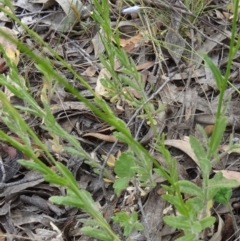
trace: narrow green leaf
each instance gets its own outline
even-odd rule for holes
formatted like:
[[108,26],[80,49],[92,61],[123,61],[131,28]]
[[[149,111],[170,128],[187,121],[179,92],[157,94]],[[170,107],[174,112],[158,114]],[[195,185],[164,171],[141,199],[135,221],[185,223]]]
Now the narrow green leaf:
[[210,149],[209,151],[211,155],[215,153],[218,149],[222,138],[226,128],[227,121],[227,117],[220,117],[220,119],[216,121],[218,121],[218,128],[216,129],[214,129],[213,134],[211,138],[210,145]]
[[165,216],[163,219],[165,223],[172,227],[174,227],[180,229],[190,229],[192,225],[189,221],[190,220],[186,217],[180,216]]
[[190,136],[190,144],[196,156],[200,166],[202,174],[208,175],[210,173],[211,169],[211,163],[209,159],[208,160],[207,155],[202,146],[199,140],[193,136]]
[[196,222],[193,222],[191,229],[194,233],[200,233],[202,230],[202,226],[200,222],[198,221],[194,221]]
[[81,218],[77,220],[80,222],[84,224],[84,226],[94,226],[98,227],[99,225],[98,221],[94,219],[92,219],[88,217],[89,218],[81,219]]
[[18,163],[30,169],[32,169],[38,171],[43,174],[47,175],[48,174],[52,175],[55,174],[53,170],[52,170],[44,164],[42,162],[42,165],[37,164],[39,163],[23,160],[18,160]]
[[84,203],[85,207],[84,205],[84,210],[90,213],[91,214],[97,215],[98,217],[102,219],[102,216],[98,209],[96,204],[93,199],[91,195],[88,191],[84,190],[80,189],[82,190],[78,190],[78,193],[81,198],[81,199]]
[[196,215],[203,209],[204,205],[203,201],[202,201],[203,199],[198,197],[194,197],[189,199],[185,202],[185,204],[188,208],[188,210],[192,210],[191,215],[194,216]]
[[175,190],[172,186],[162,184],[161,187],[165,189],[164,190],[168,192],[168,194],[172,194],[176,191]]
[[205,61],[208,65],[213,73],[217,86],[219,90],[222,90],[222,85],[224,80],[223,76],[222,76],[220,71],[210,58],[206,55],[204,55],[204,59]]
[[47,182],[56,184],[62,186],[68,186],[68,184],[67,180],[63,177],[61,177],[56,174],[52,175],[45,175],[44,178]]
[[203,198],[203,193],[202,189],[195,184],[189,181],[185,180],[180,180],[182,181],[178,181],[177,185],[178,183],[179,187],[181,192],[193,195],[200,198]]
[[132,141],[133,140],[124,134],[119,132],[115,132],[113,133],[115,137],[119,140],[124,142],[125,143],[129,144],[130,145]]
[[162,196],[163,200],[164,199],[173,205],[177,210],[180,214],[185,215],[186,215],[186,210],[183,203],[179,198],[179,197],[173,195],[167,194],[163,195]]
[[234,179],[227,179],[223,176],[222,172],[217,172],[213,178],[209,180],[209,184],[208,187],[211,191],[211,189],[228,188],[234,188],[240,186],[240,182]]
[[81,231],[86,235],[90,237],[95,238],[99,240],[109,241],[113,241],[113,237],[112,237],[106,232],[100,229],[98,229],[90,227],[84,227],[80,229],[82,230]]
[[202,229],[203,230],[209,227],[210,227],[215,223],[216,219],[217,218],[210,216],[212,217],[208,217],[201,219],[203,220],[198,221],[201,223]]
[[155,173],[159,174],[160,176],[164,178],[168,181],[170,182],[171,178],[168,173],[163,169],[165,168],[160,169],[154,168]]
[[[215,182],[209,182],[209,189],[216,188],[235,188],[240,186],[240,182],[236,180],[230,179],[225,179],[223,183]],[[211,178],[210,180],[212,180]]]
[[73,197],[65,196],[67,197],[59,196],[53,196],[49,198],[50,201],[59,205],[65,205],[73,207],[75,207],[79,208],[84,209],[84,203],[77,199],[71,198]]
[[72,184],[78,185],[77,184],[77,183],[73,175],[66,166],[59,162],[58,163],[57,161],[56,166],[60,172],[64,175],[64,179],[65,178]]

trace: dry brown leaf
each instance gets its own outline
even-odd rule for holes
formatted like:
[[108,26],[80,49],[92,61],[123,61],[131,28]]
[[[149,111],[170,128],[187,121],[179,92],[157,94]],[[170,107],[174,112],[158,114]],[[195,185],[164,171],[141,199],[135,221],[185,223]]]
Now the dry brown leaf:
[[[21,191],[26,189],[27,188],[35,186],[40,183],[44,181],[44,179],[42,178],[40,178],[41,176],[41,174],[39,174],[35,171],[29,171],[21,181],[22,182],[21,184],[17,184],[14,186],[9,187],[5,188],[3,192],[1,194],[0,192],[0,197],[7,197],[15,193],[19,193]],[[39,178],[35,181],[30,181],[32,180],[39,176]]]
[[4,73],[7,69],[8,68],[4,59],[2,58],[0,58],[0,74]]
[[100,32],[99,32],[93,37],[91,41],[93,46],[94,50],[95,59],[98,59],[101,53],[102,54],[105,50],[105,48],[102,41],[101,36],[101,35],[103,31],[101,29]]
[[75,21],[76,18],[79,21],[81,21],[80,14],[82,7],[83,6],[81,1],[77,0],[70,0],[72,1],[64,0],[54,0],[59,3],[59,4],[62,8],[66,15],[68,19],[68,21]]
[[134,50],[137,46],[138,47],[140,42],[143,41],[143,35],[139,33],[135,36],[134,36],[129,39],[120,39],[120,46],[124,48],[123,49],[127,52],[130,52]]
[[178,32],[181,22],[182,18],[182,14],[180,14],[177,12],[173,11],[171,14],[171,26],[168,31],[165,38],[165,45],[168,50],[169,53],[173,59],[177,66],[180,61],[185,48],[185,41],[179,33],[179,30]]
[[104,182],[107,183],[114,183],[114,180],[106,179],[108,178],[103,178]]
[[128,45],[135,44],[139,43],[143,38],[144,37],[140,34],[138,34],[128,39],[120,39],[120,46],[124,48]]
[[147,69],[153,66],[155,62],[153,61],[148,61],[142,64],[137,65],[136,68],[138,70],[142,70]]
[[185,137],[185,140],[165,140],[164,143],[165,145],[172,146],[181,150],[187,154],[187,155],[191,157],[194,162],[198,165],[198,161],[191,147],[189,142],[188,137]]
[[145,217],[144,219],[142,218],[141,222],[144,226],[144,234],[146,237],[150,237],[149,240],[161,240],[155,237],[160,237],[161,234],[161,230],[163,226],[162,217],[163,219],[163,211],[166,205],[166,201],[157,194],[157,188],[155,188],[148,196],[147,200],[144,205],[144,209]]
[[108,78],[112,77],[111,76],[109,72],[106,68],[102,68],[97,79],[96,87],[95,88],[95,92],[100,95],[103,96],[105,96],[107,93],[108,92],[102,84],[101,81],[101,79],[103,79],[107,77]]
[[[222,231],[221,233],[222,235],[222,239],[220,240],[224,241],[226,240],[231,241],[234,239],[234,233],[235,233],[234,229],[233,218],[230,214],[226,214],[225,216],[224,214],[224,224],[221,231]],[[217,239],[219,240],[221,239]]]
[[34,4],[37,5],[38,4],[42,4],[42,6],[41,10],[42,10],[46,9],[50,7],[56,3],[55,0],[34,0]]
[[207,125],[204,129],[206,134],[209,136],[212,134],[214,127],[214,125]]
[[51,14],[41,19],[41,22],[48,25],[51,25],[51,28],[57,31],[64,32],[69,31],[74,25],[76,23],[81,21],[81,12],[83,4],[80,0],[56,0],[62,8],[64,12],[54,12]]
[[42,10],[42,5],[33,3],[28,0],[14,0],[16,1],[12,1],[13,6],[22,8],[23,9],[27,10],[31,12],[38,12]]
[[63,152],[63,147],[60,143],[59,136],[55,135],[57,134],[51,133],[50,134],[53,139],[48,141],[51,142],[52,145],[51,148],[54,152],[60,153]]
[[92,77],[95,75],[96,71],[96,70],[93,66],[89,66],[81,75],[85,76]]
[[88,137],[86,136],[94,137],[101,140],[109,142],[113,142],[117,141],[117,138],[114,136],[105,135],[100,133],[86,133],[88,134],[84,134],[83,137]]
[[133,88],[128,86],[129,87],[123,87],[122,89],[124,94],[127,94],[125,95],[130,94],[132,96],[133,96],[138,99],[140,99],[142,95],[141,94],[140,92]]
[[107,165],[110,167],[114,167],[115,166],[116,158],[115,159],[114,155],[111,154],[108,159],[107,161]]
[[100,129],[99,128],[98,133],[106,132],[107,131],[111,131],[115,130],[115,127],[105,127],[107,128]]
[[[11,22],[10,18],[3,12],[0,12],[0,21],[5,22]],[[7,11],[11,13],[13,13],[9,7],[5,6],[2,4],[1,3],[1,7]]]
[[63,111],[72,110],[85,111],[89,111],[89,108],[83,103],[75,101],[68,101],[58,104],[51,105],[50,108],[52,112],[52,114],[53,114]]
[[209,241],[220,241],[222,238],[222,230],[224,223],[221,217],[217,214],[218,216],[218,227],[217,231],[212,237]]

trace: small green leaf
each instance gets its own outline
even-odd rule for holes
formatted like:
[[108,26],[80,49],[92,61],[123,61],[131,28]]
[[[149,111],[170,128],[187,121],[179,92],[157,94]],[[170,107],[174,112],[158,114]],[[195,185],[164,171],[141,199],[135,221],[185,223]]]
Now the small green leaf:
[[193,136],[190,136],[190,144],[196,156],[199,163],[199,165],[201,169],[202,174],[204,174],[208,176],[211,170],[211,163],[209,159],[208,160],[207,155],[202,146],[199,140]]
[[132,170],[139,175],[138,176],[138,177],[141,182],[147,182],[145,181],[149,180],[150,175],[151,171],[150,170],[149,171],[147,167],[145,168],[137,166],[133,167],[132,166]]
[[58,163],[57,161],[56,166],[61,173],[63,174],[64,178],[66,178],[67,179],[69,183],[77,185],[77,183],[73,175],[66,166],[59,162]]
[[202,200],[204,199],[201,198],[196,197],[188,199],[185,203],[188,208],[188,210],[192,210],[191,215],[194,216],[198,213],[203,209],[204,204]]
[[135,158],[132,153],[128,152],[124,153],[122,153],[118,160],[115,162],[115,166],[114,170],[118,177],[128,177],[130,178],[134,176],[135,172],[135,171],[131,168],[135,166]]
[[130,180],[130,178],[128,177],[123,177],[125,178],[120,178],[116,179],[113,185],[114,190],[118,197],[120,195],[123,190],[127,187]]
[[205,217],[207,218],[203,218],[203,219],[199,221],[201,223],[202,229],[203,230],[209,227],[210,227],[215,223],[216,219],[215,217]]
[[155,173],[156,173],[167,180],[168,181],[170,182],[171,178],[167,172],[167,170],[166,172],[164,168],[160,169],[154,168]]
[[204,59],[205,61],[208,65],[213,73],[213,75],[214,75],[217,86],[220,91],[222,90],[222,85],[224,80],[223,76],[222,76],[220,71],[210,58],[206,55],[205,54]]
[[84,224],[84,226],[97,226],[95,227],[99,226],[99,224],[97,220],[93,219],[92,219],[88,217],[89,218],[81,219],[82,218],[78,219],[78,222],[80,222]]
[[112,218],[115,224],[116,223],[120,223],[122,225],[129,221],[130,217],[128,216],[126,212],[117,212],[119,213],[115,213],[115,214]]
[[63,177],[61,177],[56,174],[52,175],[45,175],[44,178],[47,182],[56,184],[62,186],[67,186],[68,184],[67,180]]
[[162,186],[161,184],[162,188],[168,192],[168,194],[172,194],[176,191],[175,190],[172,186],[162,184]]
[[166,195],[162,195],[163,200],[164,199],[173,205],[177,210],[179,212],[183,215],[186,215],[186,210],[184,206],[184,204],[181,199],[177,196],[168,194],[164,194]]
[[182,181],[178,181],[177,185],[178,183],[179,187],[181,192],[196,196],[196,197],[203,198],[203,194],[202,189],[195,184],[189,181],[185,180],[180,180]]
[[107,241],[111,241],[113,240],[113,236],[112,238],[108,233],[103,231],[103,230],[90,227],[84,227],[82,228],[81,229],[81,230],[84,234],[88,236],[99,240]]
[[82,157],[87,158],[87,157],[86,153],[80,150],[76,150],[75,148],[69,147],[64,146],[64,151],[65,151],[71,154],[76,155],[80,157]]
[[239,186],[240,184],[240,182],[234,179],[228,179],[224,178],[221,172],[217,172],[213,178],[209,180],[209,184],[208,186],[210,189],[215,188],[234,188]]
[[192,225],[191,230],[195,233],[200,233],[202,230],[202,226],[200,222],[199,221],[195,221]]
[[143,230],[143,227],[141,223],[139,223],[138,218],[138,214],[135,212],[134,212],[130,215],[129,215],[124,212],[117,212],[112,218],[114,222],[115,223],[119,223],[122,228],[123,226],[124,230],[124,236],[128,236],[134,229],[136,229],[140,231]]
[[[218,127],[216,130],[215,127],[210,141],[210,149],[209,151],[211,155],[216,153],[216,151],[217,151],[223,135],[225,131],[227,122],[227,117],[220,117],[220,119],[216,121],[218,121]],[[216,127],[216,124],[215,125]]]
[[50,174],[54,175],[56,173],[48,167],[43,163],[41,163],[41,166],[39,163],[27,161],[25,160],[18,160],[18,163],[30,169],[32,169],[40,172],[41,173],[47,175],[45,174]]
[[82,208],[80,209],[84,208],[84,203],[79,200],[78,199],[67,196],[66,197],[60,196],[53,196],[49,198],[50,201],[59,205],[65,205],[73,207]]
[[[209,200],[214,198],[220,189],[225,188],[229,189],[234,188],[240,186],[240,182],[236,180],[233,180],[224,178],[221,172],[217,172],[213,178],[209,180],[208,189],[208,198]],[[227,194],[228,195],[231,193]],[[223,199],[222,201],[224,201]],[[226,197],[227,199],[227,196]]]
[[217,192],[213,198],[216,202],[223,204],[227,204],[230,199],[232,195],[232,189],[230,188],[220,188]]
[[163,219],[165,223],[172,227],[180,229],[190,229],[192,225],[189,221],[190,220],[186,217],[182,216],[165,216]]

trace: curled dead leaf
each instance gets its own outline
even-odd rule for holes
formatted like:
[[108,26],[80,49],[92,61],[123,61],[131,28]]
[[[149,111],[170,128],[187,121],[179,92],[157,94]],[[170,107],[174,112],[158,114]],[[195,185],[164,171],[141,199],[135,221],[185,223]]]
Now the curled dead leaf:
[[165,145],[172,146],[181,150],[186,153],[189,157],[191,157],[194,162],[199,166],[198,161],[191,147],[189,142],[188,137],[184,137],[186,138],[183,140],[165,140],[164,143]]
[[117,138],[115,136],[111,135],[112,136],[102,134],[100,133],[88,133],[82,136],[86,137],[88,136],[93,137],[94,137],[101,140],[109,142],[113,142],[117,141]]
[[110,167],[114,167],[115,166],[116,158],[115,159],[114,155],[111,154],[108,159],[107,161],[107,165]]
[[212,237],[209,241],[220,241],[222,238],[222,230],[224,223],[221,217],[217,214],[218,218],[218,227],[217,231]]
[[207,125],[204,129],[206,134],[209,136],[212,134],[214,127],[214,125]]

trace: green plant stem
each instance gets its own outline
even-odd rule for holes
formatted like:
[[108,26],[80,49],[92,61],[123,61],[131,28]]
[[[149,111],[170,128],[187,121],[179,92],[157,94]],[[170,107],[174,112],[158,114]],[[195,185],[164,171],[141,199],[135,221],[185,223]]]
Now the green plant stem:
[[203,179],[202,188],[204,196],[204,197],[203,204],[204,202],[203,209],[203,213],[202,211],[203,218],[207,217],[208,201],[208,182],[209,178],[208,180],[209,173],[207,174],[208,176],[206,177],[207,176],[203,177]]
[[[231,68],[233,59],[236,52],[235,47],[234,49],[235,36],[237,23],[238,13],[238,8],[239,0],[235,0],[234,11],[234,15],[232,25],[231,38],[230,42],[229,59],[227,65],[226,72],[224,76],[220,91],[217,110],[216,117],[216,119],[214,128],[210,142],[210,147],[211,147],[214,141],[216,136],[216,132],[217,132],[220,125],[220,119],[222,115],[222,111],[223,99],[225,91],[227,86],[228,80],[230,73]],[[212,148],[209,148],[208,157],[210,159],[213,153],[211,149]]]

